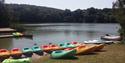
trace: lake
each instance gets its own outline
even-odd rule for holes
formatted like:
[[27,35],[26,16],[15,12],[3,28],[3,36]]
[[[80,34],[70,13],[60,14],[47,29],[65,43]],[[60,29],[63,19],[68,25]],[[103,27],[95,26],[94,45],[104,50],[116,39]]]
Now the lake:
[[9,49],[17,47],[18,48],[31,47],[35,44],[33,43],[37,43],[37,45],[46,44],[51,43],[49,42],[56,44],[64,42],[71,42],[73,41],[82,42],[86,40],[93,40],[95,39],[100,40],[100,36],[104,35],[108,33],[109,34],[118,35],[118,32],[117,32],[119,28],[119,25],[117,24],[88,24],[74,23],[76,24],[72,23],[57,23],[59,24],[55,23],[51,24],[49,23],[45,23],[47,24],[26,24],[24,25],[27,30],[26,33],[31,34],[33,34],[33,39],[23,38],[18,38],[20,39],[14,38],[10,38],[0,39],[0,48],[4,48]]

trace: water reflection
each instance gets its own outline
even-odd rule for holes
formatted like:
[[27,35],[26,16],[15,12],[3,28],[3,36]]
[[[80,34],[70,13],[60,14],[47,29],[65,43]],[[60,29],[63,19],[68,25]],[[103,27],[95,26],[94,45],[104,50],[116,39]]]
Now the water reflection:
[[0,39],[0,49],[1,49],[3,48],[8,49],[12,48],[13,44],[13,42],[11,38],[3,38],[5,39]]
[[27,47],[31,47],[35,44],[33,43],[37,43],[37,45],[46,44],[50,43],[50,42],[58,44],[58,43],[67,42],[75,41],[82,42],[85,40],[89,40],[98,39],[100,40],[100,36],[108,33],[111,34],[118,34],[117,32],[119,25],[115,24],[63,24],[59,25],[58,23],[58,25],[54,24],[50,24],[50,27],[49,24],[45,25],[39,24],[39,26],[35,25],[35,27],[31,27],[31,24],[30,27],[26,27],[28,30],[25,32],[27,33],[35,35],[33,36],[33,40],[25,38],[18,39],[12,38],[14,39],[0,39],[0,48],[6,48],[10,49],[15,47],[22,48]]

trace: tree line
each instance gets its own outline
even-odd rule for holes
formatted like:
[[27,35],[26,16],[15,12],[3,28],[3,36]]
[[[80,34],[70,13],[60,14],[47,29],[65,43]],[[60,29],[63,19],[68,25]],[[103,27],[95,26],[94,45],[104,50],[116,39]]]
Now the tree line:
[[[19,22],[17,23],[117,23],[117,22],[114,16],[113,17],[112,9],[110,8],[98,9],[93,7],[86,9],[77,9],[74,11],[69,10],[71,9],[66,9],[64,10],[52,8],[40,6],[31,5],[21,4],[4,4],[4,6],[3,8],[0,4],[0,18],[1,23],[0,24],[3,24],[3,22],[8,24],[9,22],[13,23],[17,22],[15,23]],[[3,18],[1,18],[5,16],[3,15],[7,15],[9,18],[7,21],[7,17]],[[7,9],[8,12],[4,12],[6,11],[2,12],[1,10],[5,10],[3,9]],[[5,14],[2,14],[3,13]]]

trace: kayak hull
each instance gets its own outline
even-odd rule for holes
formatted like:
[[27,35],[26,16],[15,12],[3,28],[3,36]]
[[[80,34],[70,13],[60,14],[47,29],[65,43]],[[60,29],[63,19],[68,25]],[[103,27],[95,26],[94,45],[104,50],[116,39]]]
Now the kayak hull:
[[8,50],[4,49],[0,49],[0,60],[2,60],[6,59],[10,57],[10,52]]
[[73,57],[75,55],[76,51],[75,49],[67,51],[63,50],[53,51],[51,54],[51,58],[57,59],[66,58]]
[[32,48],[34,54],[35,53],[39,55],[43,55],[43,52],[41,48],[37,46],[33,46]]
[[76,53],[77,55],[88,54],[94,52],[94,51],[96,48],[96,46],[80,46],[75,48],[77,52]]
[[12,49],[10,53],[11,53],[11,57],[16,58],[21,58],[22,54],[23,54],[21,50],[19,48],[15,48],[13,49]]
[[1,63],[31,63],[31,58],[24,58],[22,59],[6,59]]
[[121,37],[119,36],[102,36],[101,39],[104,40],[116,41],[120,41],[121,39]]
[[24,55],[28,57],[31,57],[33,54],[33,50],[30,48],[23,48],[23,50],[22,50]]

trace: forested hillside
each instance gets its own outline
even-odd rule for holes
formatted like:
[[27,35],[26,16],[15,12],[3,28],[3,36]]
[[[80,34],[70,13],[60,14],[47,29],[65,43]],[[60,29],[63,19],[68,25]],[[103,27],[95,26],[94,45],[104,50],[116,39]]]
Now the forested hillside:
[[[22,4],[18,5],[20,4],[5,4],[5,8],[9,9],[8,10],[10,20],[12,17],[12,21],[16,21],[20,23],[116,23],[116,19],[114,17],[112,13],[112,9],[107,8],[101,9],[97,9],[92,7],[87,9],[77,9],[74,11],[69,10],[71,9],[66,9],[64,10],[52,8],[40,6],[28,5]],[[2,13],[1,11],[0,14]],[[2,9],[1,7],[0,9]],[[2,20],[4,20],[3,18]]]

